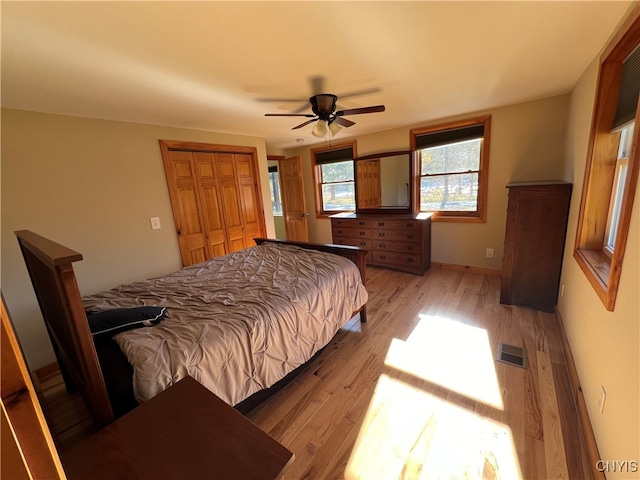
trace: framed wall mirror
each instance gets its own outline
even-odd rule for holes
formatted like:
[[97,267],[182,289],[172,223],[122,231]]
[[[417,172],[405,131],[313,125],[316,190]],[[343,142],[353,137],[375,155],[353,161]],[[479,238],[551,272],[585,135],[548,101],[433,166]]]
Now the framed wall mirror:
[[411,201],[412,197],[412,172],[413,164],[411,151],[397,151],[373,154],[354,159],[356,170],[356,211],[362,213],[412,213]]

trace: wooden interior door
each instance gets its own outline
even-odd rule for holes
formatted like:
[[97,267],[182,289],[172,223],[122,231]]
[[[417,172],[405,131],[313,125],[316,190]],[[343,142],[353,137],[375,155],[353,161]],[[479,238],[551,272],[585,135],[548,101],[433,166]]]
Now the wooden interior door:
[[287,241],[302,241],[306,242],[309,240],[308,229],[308,215],[304,193],[302,169],[301,161],[299,156],[292,157],[280,160],[278,169],[280,177],[281,191]]
[[254,147],[231,146],[160,140],[161,149],[183,265],[186,266],[249,247],[254,246],[253,238],[266,236],[262,196],[258,171],[257,153]]
[[215,153],[215,160],[218,176],[222,207],[225,223],[225,229],[229,247],[229,252],[233,252],[245,248],[245,242],[241,211],[241,207],[236,177],[235,159],[233,153]]
[[206,230],[201,220],[202,216],[200,198],[196,171],[192,152],[184,151],[169,151],[167,156],[163,155],[169,188],[176,229],[183,266],[185,266],[204,261],[212,257],[206,237]]
[[214,154],[205,152],[194,152],[193,154],[201,203],[203,224],[205,232],[206,240],[211,258],[229,253],[225,235],[225,224],[220,199],[220,195]]

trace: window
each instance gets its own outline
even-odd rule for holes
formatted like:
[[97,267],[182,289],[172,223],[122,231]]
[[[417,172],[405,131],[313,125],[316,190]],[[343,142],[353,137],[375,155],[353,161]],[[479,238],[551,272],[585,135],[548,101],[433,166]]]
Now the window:
[[612,44],[607,47],[601,60],[592,127],[575,242],[574,257],[608,311],[614,309],[626,245],[638,175],[638,150],[636,146],[640,129],[634,127],[640,89],[640,51],[638,39],[640,35],[640,17],[637,11],[627,24],[627,29],[616,35]]
[[268,167],[269,175],[270,194],[272,203],[273,214],[275,215],[282,216],[283,214],[282,208],[281,193],[279,181],[279,176],[278,169],[277,165]]
[[318,215],[327,215],[347,211],[355,211],[356,199],[355,193],[354,144],[344,144],[328,149],[311,149],[312,157],[314,164],[314,175],[316,186],[316,210]]
[[621,132],[612,191],[607,221],[605,236],[604,253],[610,257],[612,256],[615,248],[615,244],[619,227],[620,213],[624,195],[624,187],[626,180],[629,160],[629,156],[631,151],[634,127],[633,123],[624,128]]
[[421,212],[434,212],[433,220],[484,221],[486,210],[490,117],[486,117],[434,127],[411,130],[412,149],[416,151],[419,170],[416,202]]

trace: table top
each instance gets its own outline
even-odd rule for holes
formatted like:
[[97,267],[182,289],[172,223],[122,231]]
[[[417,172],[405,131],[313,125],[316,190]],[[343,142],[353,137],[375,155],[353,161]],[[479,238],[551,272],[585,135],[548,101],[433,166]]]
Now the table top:
[[182,480],[206,478],[225,479],[279,479],[293,461],[294,455],[249,420],[192,378],[187,377],[106,427],[85,441],[73,447],[61,457],[68,480],[101,479],[178,479]]

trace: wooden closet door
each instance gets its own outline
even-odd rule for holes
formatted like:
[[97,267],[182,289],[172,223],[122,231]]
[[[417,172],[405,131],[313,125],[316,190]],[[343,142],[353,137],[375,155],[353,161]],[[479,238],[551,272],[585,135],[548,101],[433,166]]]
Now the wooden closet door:
[[203,226],[211,258],[229,253],[225,235],[225,224],[220,200],[220,196],[214,153],[194,152],[193,155],[201,203]]
[[215,160],[218,176],[220,195],[225,223],[227,236],[230,252],[234,252],[241,249],[245,248],[246,244],[245,240],[241,209],[241,205],[236,177],[236,168],[234,154],[228,153],[215,153]]
[[196,171],[192,152],[180,151],[169,151],[168,156],[164,157],[168,183],[182,261],[184,266],[204,261],[212,257],[206,237],[206,230],[201,220],[202,216],[201,205]]
[[248,248],[255,245],[253,238],[264,236],[264,230],[262,224],[263,215],[259,196],[260,192],[257,177],[257,167],[251,155],[241,154],[234,154],[235,160],[238,188],[241,208],[240,209],[241,220],[244,228],[244,246]]

